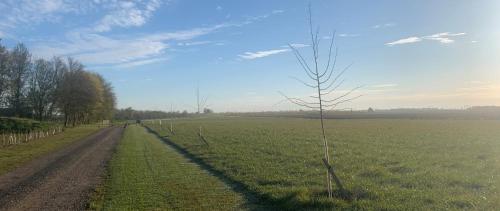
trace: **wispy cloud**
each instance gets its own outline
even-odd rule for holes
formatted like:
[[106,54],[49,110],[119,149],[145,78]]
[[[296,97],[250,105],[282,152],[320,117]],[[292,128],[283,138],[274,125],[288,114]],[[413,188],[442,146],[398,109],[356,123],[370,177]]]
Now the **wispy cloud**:
[[153,58],[151,59],[147,59],[135,61],[123,63],[115,66],[113,67],[120,68],[128,68],[145,65],[148,64],[156,63],[169,60],[166,58]]
[[442,32],[444,33],[439,33],[427,36],[424,36],[423,39],[439,41],[438,42],[445,44],[453,43],[455,41],[450,37],[462,36],[467,34],[465,33],[458,33]]
[[67,14],[80,15],[95,12],[92,14],[104,14],[104,16],[89,29],[97,31],[108,31],[114,26],[126,27],[143,25],[150,18],[152,14],[161,4],[162,0],[151,0],[133,1],[115,0],[111,1],[103,0],[86,1],[76,0],[8,0],[0,2],[0,11],[3,15],[0,18],[0,30],[13,29],[23,27],[27,27],[46,22],[53,23],[62,21]]
[[[213,43],[212,41],[190,41],[208,34],[216,33],[220,30],[232,27],[239,27],[270,17],[271,13],[264,17],[254,18],[248,23],[248,18],[241,22],[234,22],[222,23],[210,26],[199,27],[183,30],[167,32],[161,32],[142,35],[115,36],[109,35],[104,35],[98,31],[89,31],[88,28],[77,29],[67,33],[65,41],[58,40],[52,41],[46,41],[35,44],[32,49],[35,55],[46,58],[54,56],[71,56],[76,58],[88,65],[97,66],[129,67],[147,64],[158,61],[156,58],[165,54],[167,50],[174,44],[180,47],[183,47]],[[146,10],[153,11],[157,6],[153,5],[148,8],[146,4]],[[121,26],[125,27],[134,25],[113,25],[115,22],[108,27],[117,26]],[[218,42],[214,44],[220,45],[224,43]],[[143,23],[139,20],[137,24]],[[107,29],[107,26],[101,29]],[[147,1],[150,3],[154,1]]]
[[263,51],[251,52],[246,52],[242,54],[238,55],[238,57],[243,59],[250,60],[261,58],[277,54],[279,54],[291,51],[290,46],[294,48],[301,48],[308,47],[311,45],[299,43],[291,43],[291,44],[280,46],[282,48],[278,49],[268,50]]
[[290,51],[290,49],[274,49],[276,50],[271,50],[252,52],[245,52],[244,54],[238,55],[240,58],[249,60],[266,57],[269,56],[286,52]]
[[414,43],[422,41],[422,39],[418,37],[407,37],[409,38],[405,38],[398,40],[392,42],[386,43],[386,45],[391,46],[405,44]]
[[361,35],[359,34],[352,34],[342,33],[337,36],[342,37],[358,37]]
[[130,1],[122,2],[118,2],[113,5],[113,9],[110,13],[106,15],[98,22],[94,28],[95,31],[99,32],[103,32],[111,30],[111,28],[115,26],[122,27],[141,26],[146,23],[148,19],[152,16],[153,12],[160,7],[161,3],[159,0],[152,0],[144,2],[128,2]]
[[383,23],[385,24],[380,24],[374,25],[370,28],[376,29],[387,28],[396,26],[396,24],[394,23]]
[[56,42],[42,43],[34,45],[32,49],[33,53],[37,56],[45,57],[58,56],[72,56],[89,65],[112,65],[134,61],[141,59],[146,59],[160,55],[169,45],[163,42],[138,38],[113,38],[95,34],[89,34],[73,33],[66,36],[71,41],[63,42]]
[[176,44],[179,46],[193,46],[202,45],[211,44],[214,42],[210,41],[194,41],[192,42],[180,42]]
[[0,28],[4,30],[14,29],[16,27],[29,25],[38,24],[42,22],[58,22],[60,19],[62,14],[76,11],[72,7],[71,1],[53,0],[24,0],[22,1],[4,1],[0,2],[0,12],[2,13],[2,17],[0,19]]
[[288,45],[284,45],[280,47],[285,48],[289,48],[291,46],[295,48],[299,48],[308,47],[311,45],[299,43],[292,43]]
[[452,37],[463,36],[467,34],[462,32],[460,33],[441,32],[443,33],[438,33],[430,35],[418,37],[415,36],[401,39],[391,42],[385,44],[385,45],[390,46],[405,44],[420,42],[424,40],[438,41],[439,43],[446,44],[450,44],[455,42],[455,40],[451,38],[454,38]]

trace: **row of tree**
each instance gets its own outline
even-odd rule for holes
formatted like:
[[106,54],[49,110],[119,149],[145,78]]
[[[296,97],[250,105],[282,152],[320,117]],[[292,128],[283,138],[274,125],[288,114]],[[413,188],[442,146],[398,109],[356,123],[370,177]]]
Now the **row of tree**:
[[121,109],[117,109],[115,112],[115,119],[120,120],[134,120],[155,119],[175,118],[182,117],[186,117],[190,114],[186,111],[181,112],[177,111],[168,112],[160,111],[136,110],[135,110],[130,107],[129,108]]
[[116,100],[111,84],[99,74],[87,71],[81,63],[71,58],[64,59],[57,56],[50,60],[40,59],[34,59],[28,49],[22,44],[18,44],[11,50],[0,44],[0,104],[2,116],[8,116],[34,118],[38,120],[52,120],[59,119],[64,121],[65,126],[91,122],[106,119],[111,119],[115,110]]

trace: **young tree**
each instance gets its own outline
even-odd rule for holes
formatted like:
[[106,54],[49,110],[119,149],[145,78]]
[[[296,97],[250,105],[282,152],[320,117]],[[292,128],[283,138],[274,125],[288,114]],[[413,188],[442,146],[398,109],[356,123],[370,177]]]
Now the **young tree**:
[[350,66],[350,65],[339,71],[335,71],[338,51],[337,46],[333,52],[334,46],[334,41],[335,33],[332,34],[328,51],[327,61],[324,68],[321,67],[319,56],[320,52],[319,46],[320,40],[318,27],[315,31],[313,27],[311,6],[309,5],[308,11],[309,19],[309,32],[311,41],[312,55],[312,62],[307,62],[305,58],[296,47],[290,44],[289,45],[300,65],[310,80],[310,83],[294,77],[294,79],[315,91],[315,95],[309,96],[309,99],[294,97],[290,97],[281,93],[288,101],[299,106],[319,111],[321,130],[321,137],[323,141],[323,162],[327,165],[326,178],[327,188],[329,197],[332,197],[332,177],[329,175],[332,173],[337,184],[343,192],[343,188],[335,174],[333,173],[333,169],[330,165],[330,161],[329,146],[325,131],[324,116],[326,111],[333,109],[340,104],[354,100],[360,96],[351,97],[350,95],[361,87],[357,87],[343,93],[337,93],[338,88],[342,85],[345,80],[341,79],[343,75]]
[[26,85],[27,77],[31,67],[31,55],[26,47],[21,43],[13,49],[10,55],[11,60],[9,67],[8,77],[9,85],[9,99],[8,97],[9,105],[13,111],[15,116],[21,116],[25,114],[24,112],[26,108],[25,104],[26,90]]
[[200,91],[199,84],[198,84],[196,93],[197,101],[197,114],[200,114],[202,110],[203,110],[206,105],[208,98],[209,97],[201,97],[200,95]]

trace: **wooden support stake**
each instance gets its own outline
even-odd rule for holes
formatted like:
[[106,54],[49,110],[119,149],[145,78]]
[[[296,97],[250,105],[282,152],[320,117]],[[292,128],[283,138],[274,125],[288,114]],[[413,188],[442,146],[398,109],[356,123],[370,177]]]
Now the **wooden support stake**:
[[205,138],[203,137],[202,132],[202,128],[200,125],[199,130],[199,136],[202,141],[208,146],[209,146],[209,145]]
[[340,180],[336,175],[332,166],[329,165],[325,158],[322,158],[322,160],[330,175],[334,180],[342,195],[346,194],[345,193],[345,189],[344,189],[342,184]]

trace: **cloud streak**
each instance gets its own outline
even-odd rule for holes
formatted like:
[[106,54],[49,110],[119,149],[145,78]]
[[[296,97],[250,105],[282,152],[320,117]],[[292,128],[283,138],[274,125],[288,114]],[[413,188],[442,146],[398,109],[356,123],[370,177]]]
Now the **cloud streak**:
[[294,48],[301,48],[308,47],[311,45],[299,43],[292,43],[290,44],[281,46],[281,49],[266,50],[262,51],[252,52],[246,52],[242,54],[238,55],[238,57],[242,59],[251,60],[259,58],[267,57],[272,55],[279,54],[291,51],[290,46]]
[[391,46],[405,44],[414,43],[422,41],[422,39],[418,37],[407,37],[409,38],[405,38],[397,40],[392,42],[386,43],[386,45]]
[[243,54],[238,55],[240,58],[248,60],[252,60],[254,59],[261,58],[277,54],[284,53],[290,51],[290,49],[274,49],[276,50],[271,50],[252,52],[246,52]]
[[376,29],[387,28],[396,26],[396,24],[394,23],[383,23],[385,24],[380,24],[374,25],[370,28]]
[[391,42],[386,43],[385,45],[390,46],[391,46],[414,43],[420,42],[425,40],[436,41],[443,44],[450,44],[455,42],[455,40],[451,38],[454,38],[452,37],[463,36],[467,34],[462,32],[460,33],[441,32],[443,33],[438,33],[430,35],[424,36],[419,37],[415,36],[410,37],[401,39]]

